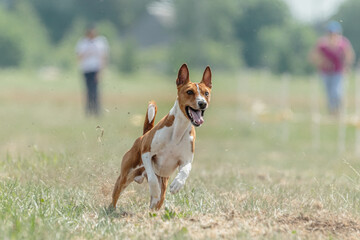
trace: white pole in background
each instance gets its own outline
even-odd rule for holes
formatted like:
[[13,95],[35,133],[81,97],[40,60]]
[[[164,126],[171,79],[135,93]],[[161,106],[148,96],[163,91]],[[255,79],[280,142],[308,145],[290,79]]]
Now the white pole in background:
[[[310,104],[311,104],[310,108],[311,114],[311,134],[312,146],[313,150],[319,150],[320,146],[320,125],[321,117],[319,109],[319,75],[317,75],[317,76],[310,79],[311,81],[311,90],[310,95],[311,93]],[[317,9],[319,9],[318,6],[322,6],[323,4],[322,0],[318,0],[320,1],[311,1],[309,6],[310,8],[310,21],[313,20],[314,16],[317,15],[316,10]],[[320,14],[323,20],[323,12],[320,13]],[[319,8],[322,9],[324,8]]]
[[345,75],[343,80],[342,78],[342,81],[344,81],[343,88],[343,93],[342,106],[339,113],[339,117],[338,134],[338,150],[339,154],[343,154],[346,149],[346,122],[345,124],[347,113],[347,92],[348,78],[347,80]]
[[238,87],[237,93],[238,97],[237,95],[237,120],[240,120],[242,117],[241,105],[241,101],[240,97],[243,93],[242,91],[242,87],[244,87],[244,81],[242,81],[243,77],[243,74],[242,76],[240,72],[238,75],[237,84],[237,89]]
[[355,123],[356,130],[355,141],[355,155],[356,157],[360,157],[360,128],[359,124],[360,118],[360,70],[358,67],[355,72],[355,112],[356,116]]
[[321,115],[319,111],[319,90],[318,77],[310,79],[312,84],[311,101],[310,100],[311,107],[311,128],[312,142],[312,146],[314,150],[318,150],[320,147],[320,127]]
[[249,81],[250,76],[249,72],[245,71],[240,72],[242,73],[238,73],[238,77],[237,86],[238,90],[237,91],[237,104],[238,104],[237,108],[237,112],[236,116],[237,120],[241,120],[242,121],[247,119],[247,114],[246,114],[243,106],[242,105],[244,99],[247,98],[247,97],[249,93],[249,85],[250,79]]
[[288,114],[289,108],[289,87],[290,75],[288,74],[283,74],[282,77],[282,121],[283,119],[282,128],[282,139],[283,143],[284,143],[288,142],[289,138],[289,126],[288,121],[289,121],[288,117],[289,113]]

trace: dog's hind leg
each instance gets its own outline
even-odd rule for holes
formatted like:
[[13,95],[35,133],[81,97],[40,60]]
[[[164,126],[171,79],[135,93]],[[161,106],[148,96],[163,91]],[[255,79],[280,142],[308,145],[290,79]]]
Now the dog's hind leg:
[[141,176],[144,178],[143,172],[145,172],[145,168],[142,166],[140,167],[135,169],[131,169],[125,176],[125,174],[121,174],[118,178],[115,185],[112,197],[113,198],[112,205],[115,209],[116,208],[116,204],[121,193],[129,184],[135,180],[135,181],[139,183],[142,183],[137,181],[136,180],[138,180],[134,178]]
[[115,208],[116,208],[116,204],[121,193],[127,186],[130,183],[127,180],[127,176],[122,174],[121,173],[117,180],[113,191],[112,198],[112,207]]
[[111,204],[113,208],[116,208],[116,204],[121,193],[134,179],[136,176],[141,175],[144,170],[144,167],[136,167],[140,165],[140,157],[137,150],[139,144],[138,143],[139,139],[137,140],[136,140],[133,147],[124,155],[121,166],[121,172],[115,184],[112,196],[112,204]]
[[161,189],[161,197],[159,202],[156,207],[156,210],[159,210],[163,204],[163,203],[165,199],[166,191],[168,183],[169,177],[159,177],[158,175],[159,182]]

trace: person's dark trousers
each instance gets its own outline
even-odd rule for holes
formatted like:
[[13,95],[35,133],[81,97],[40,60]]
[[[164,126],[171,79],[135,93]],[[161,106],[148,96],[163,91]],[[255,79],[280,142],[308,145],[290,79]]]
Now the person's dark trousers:
[[87,94],[86,113],[88,115],[95,115],[95,116],[99,115],[99,108],[100,108],[99,104],[98,87],[97,72],[89,72],[84,74],[86,84]]

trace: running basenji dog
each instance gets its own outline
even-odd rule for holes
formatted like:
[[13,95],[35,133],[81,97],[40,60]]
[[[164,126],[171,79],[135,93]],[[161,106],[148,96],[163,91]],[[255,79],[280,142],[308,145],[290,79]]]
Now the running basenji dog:
[[184,63],[179,70],[176,82],[178,92],[176,101],[169,113],[154,126],[155,116],[157,112],[157,107],[155,102],[151,101],[148,106],[143,129],[143,135],[136,140],[130,150],[123,156],[120,175],[117,180],[113,191],[111,208],[115,209],[119,197],[122,191],[133,181],[141,184],[146,177],[148,182],[151,197],[150,202],[150,209],[160,209],[164,201],[167,186],[169,178],[178,166],[179,171],[170,186],[170,192],[175,194],[184,186],[185,182],[189,175],[194,155],[195,141],[195,127],[201,126],[205,120],[203,118],[205,110],[209,107],[211,87],[212,88],[210,67],[206,67],[202,79],[200,83],[194,83],[190,81],[188,67]]

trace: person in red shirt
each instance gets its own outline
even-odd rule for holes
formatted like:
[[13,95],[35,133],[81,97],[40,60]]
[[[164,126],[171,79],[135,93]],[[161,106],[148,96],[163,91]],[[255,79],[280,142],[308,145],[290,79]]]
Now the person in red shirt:
[[336,21],[332,21],[326,26],[327,34],[319,39],[314,50],[312,52],[311,59],[318,69],[320,73],[324,83],[326,91],[328,103],[328,109],[331,115],[338,115],[342,106],[344,73],[353,64],[355,55],[350,41],[342,35],[342,28],[340,23]]

